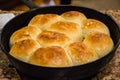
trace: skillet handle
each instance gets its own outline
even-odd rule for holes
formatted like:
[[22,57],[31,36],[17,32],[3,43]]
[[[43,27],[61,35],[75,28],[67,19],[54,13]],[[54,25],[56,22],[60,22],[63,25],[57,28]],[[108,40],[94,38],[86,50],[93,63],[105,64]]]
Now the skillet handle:
[[23,3],[31,9],[38,8],[34,3],[32,0],[21,0]]

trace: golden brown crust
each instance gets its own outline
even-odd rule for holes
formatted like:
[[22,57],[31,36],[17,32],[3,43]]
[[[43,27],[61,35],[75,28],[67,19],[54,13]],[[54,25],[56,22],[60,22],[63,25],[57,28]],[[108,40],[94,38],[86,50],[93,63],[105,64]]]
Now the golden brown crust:
[[69,18],[75,18],[80,17],[86,19],[86,16],[82,13],[78,11],[67,11],[69,12],[65,12],[61,14],[62,17]]
[[68,43],[69,42],[70,42],[69,36],[68,38],[65,34],[64,34],[56,32],[50,31],[43,31],[38,37],[38,42],[43,46],[56,45],[60,45],[58,46],[63,45],[64,45]]
[[84,20],[88,19],[87,18],[84,14],[78,11],[69,11],[67,12],[63,12],[65,13],[61,14],[62,17],[70,21],[74,22],[78,24],[82,27],[83,27],[83,24],[82,24]]
[[54,28],[63,32],[65,31],[66,32],[72,33],[70,32],[75,31],[79,28],[76,27],[79,25],[73,22],[63,21],[59,21],[55,23],[50,26],[50,28],[54,29]]
[[47,30],[52,31],[54,31],[65,34],[73,40],[75,41],[76,40],[82,40],[82,31],[81,27],[77,24],[73,22],[65,21],[59,21],[55,23],[50,26]]
[[91,48],[96,51],[97,54],[101,57],[107,54],[112,50],[113,46],[113,42],[109,35],[103,33],[97,32],[93,33],[92,33],[87,36],[84,40],[83,43],[85,44],[90,48]]
[[30,38],[34,39],[38,36],[37,35],[41,33],[41,30],[38,28],[32,27],[34,26],[28,26],[24,27],[18,30],[13,33],[10,39],[10,45],[11,47],[14,43],[15,45],[15,42],[17,42],[27,39],[32,39]]
[[61,67],[70,66],[70,63],[67,55],[66,54],[65,50],[63,48],[56,46],[50,46],[52,47],[40,48],[34,53],[30,59],[30,63],[33,64],[41,66],[56,67]]
[[110,38],[109,30],[106,25],[102,22],[98,20],[94,19],[88,19],[83,13],[76,11],[69,11],[61,14],[61,15],[49,13],[47,14],[39,14],[33,17],[28,24],[28,26],[26,26],[18,30],[13,33],[10,39],[10,54],[14,57],[23,61],[36,65],[40,66],[53,67],[65,67],[79,65],[88,63],[96,60],[100,58],[109,53],[112,49],[114,45],[114,44],[111,37]]
[[89,62],[94,61],[97,59],[98,59],[98,55],[92,50],[87,47],[86,45],[81,42],[75,42],[73,43],[68,46],[68,50],[73,61],[74,66],[75,65],[84,64]]
[[90,33],[93,32],[100,32],[104,33],[108,35],[110,35],[109,31],[106,25],[102,22],[98,20],[94,19],[87,19],[83,21],[84,29],[84,34],[85,36]]
[[38,44],[39,43],[34,40],[30,39],[25,39],[27,40],[23,40],[19,42],[16,42],[12,47],[10,51],[10,54],[15,57],[23,61],[27,62],[29,58],[33,53],[34,51],[40,47],[40,45]]
[[44,30],[51,25],[51,24],[60,20],[63,19],[62,17],[56,14],[39,14],[35,16],[31,19],[31,20],[28,25],[30,25],[38,27],[42,30]]

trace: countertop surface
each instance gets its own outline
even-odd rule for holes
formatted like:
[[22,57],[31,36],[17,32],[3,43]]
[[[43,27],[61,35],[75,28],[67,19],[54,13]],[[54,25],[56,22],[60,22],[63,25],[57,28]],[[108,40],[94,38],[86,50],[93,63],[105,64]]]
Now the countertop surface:
[[[115,55],[111,61],[107,64],[103,70],[94,77],[93,76],[92,80],[120,80],[120,44],[117,50],[116,49]],[[19,73],[17,73],[15,68],[12,68],[8,66],[8,59],[4,53],[0,50],[0,80],[21,80],[18,74]],[[119,26],[120,28],[120,10],[109,10],[103,11],[105,10],[100,10],[100,11],[109,15],[113,17],[113,18]],[[0,13],[14,13],[16,15],[23,13],[23,11],[16,11],[18,12],[14,11],[1,11],[0,9]]]

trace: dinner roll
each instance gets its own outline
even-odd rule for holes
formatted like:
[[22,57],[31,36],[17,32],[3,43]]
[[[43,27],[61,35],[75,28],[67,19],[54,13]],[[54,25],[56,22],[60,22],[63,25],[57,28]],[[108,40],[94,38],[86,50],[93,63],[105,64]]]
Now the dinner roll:
[[70,38],[68,37],[64,34],[56,32],[50,31],[43,31],[40,35],[39,33],[38,39],[37,39],[39,43],[43,46],[47,46],[56,45],[62,46],[66,45],[71,42]]
[[83,21],[87,19],[87,17],[82,13],[78,11],[68,11],[61,14],[61,16],[67,20],[74,22],[78,24],[82,27],[83,27]]
[[10,46],[12,46],[14,44],[16,43],[14,42],[18,42],[26,39],[32,39],[30,38],[36,39],[37,35],[41,33],[41,30],[39,28],[31,26],[26,26],[14,32],[10,38]]
[[98,55],[94,52],[96,51],[94,51],[89,48],[84,44],[81,42],[75,42],[71,44],[68,46],[68,51],[72,59],[74,65],[78,65],[87,63],[92,61],[96,61],[94,60],[98,59]]
[[34,16],[33,17],[28,23],[28,25],[22,28],[15,31],[11,36],[9,41],[10,47],[10,55],[11,55],[16,58],[25,62],[39,66],[50,67],[66,67],[80,65],[86,64],[96,60],[108,54],[112,49],[114,45],[114,44],[111,37],[110,38],[110,33],[108,27],[102,22],[98,20],[94,19],[90,19],[85,16],[82,12],[76,11],[68,11],[63,13],[58,15],[58,14],[51,13],[43,14],[38,14]]
[[97,32],[93,32],[95,33],[92,33],[86,36],[86,37],[83,42],[85,44],[90,48],[96,51],[96,53],[100,56],[98,57],[102,57],[109,53],[112,49],[114,44],[113,43],[113,42],[110,36],[104,33]]
[[108,35],[110,35],[109,31],[106,25],[102,22],[98,20],[94,19],[87,19],[83,21],[84,29],[83,27],[84,32],[83,30],[84,37],[85,36],[90,33],[93,32],[100,32],[104,33]]
[[54,31],[65,34],[69,37],[71,38],[69,39],[72,39],[74,41],[78,40],[82,40],[83,36],[82,38],[82,30],[81,26],[80,26],[77,24],[73,22],[63,21],[59,21],[57,22],[52,24],[47,30],[52,31]]
[[58,46],[52,46],[48,47],[44,47],[37,49],[31,57],[29,62],[32,64],[39,65],[40,66],[55,67],[63,67],[70,66],[71,65],[71,61],[67,54],[63,48]]
[[28,62],[29,58],[33,53],[36,49],[40,48],[40,46],[38,42],[32,39],[27,39],[17,42],[11,47],[10,54],[18,59],[19,59],[23,61]]
[[38,27],[42,30],[44,30],[48,27],[53,23],[63,19],[62,17],[56,14],[39,14],[35,16],[30,20],[30,21],[28,25],[32,26],[30,25],[37,27]]

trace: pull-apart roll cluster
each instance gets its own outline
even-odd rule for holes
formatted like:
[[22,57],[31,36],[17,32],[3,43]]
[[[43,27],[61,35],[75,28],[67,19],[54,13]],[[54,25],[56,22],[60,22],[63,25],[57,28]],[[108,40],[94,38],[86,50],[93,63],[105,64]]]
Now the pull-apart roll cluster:
[[109,53],[112,49],[114,45],[111,36],[110,38],[110,34],[109,30],[106,25],[102,22],[98,20],[94,19],[87,18],[82,12],[74,11],[67,11],[69,12],[65,12],[59,15],[57,14],[47,13],[49,14],[39,14],[33,17],[30,21],[27,26],[23,27],[12,34],[10,38],[10,51],[9,53],[14,57],[25,62],[36,65],[40,66],[53,67],[66,67],[80,65],[88,63],[96,60],[104,56]]

